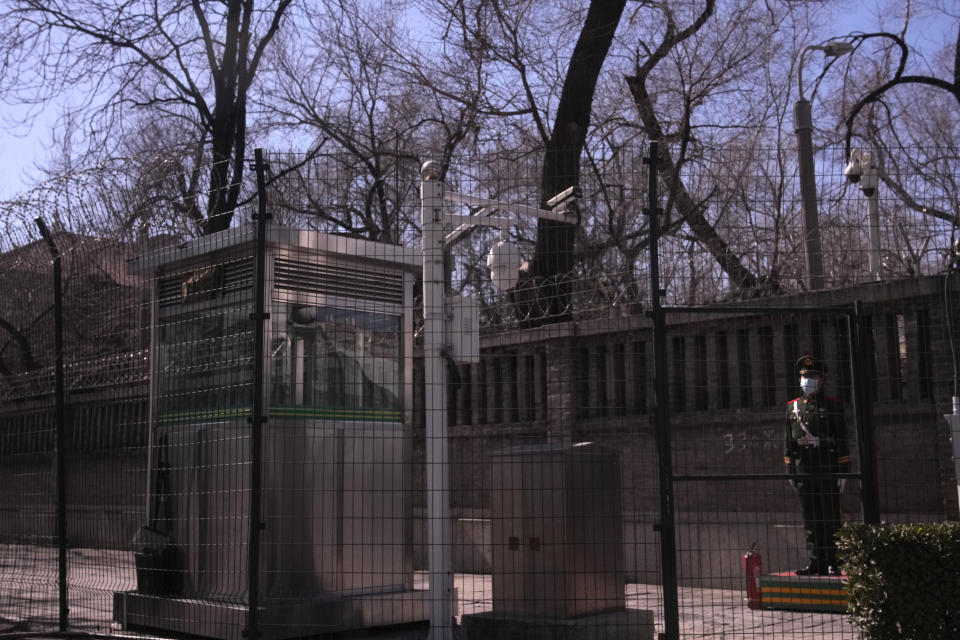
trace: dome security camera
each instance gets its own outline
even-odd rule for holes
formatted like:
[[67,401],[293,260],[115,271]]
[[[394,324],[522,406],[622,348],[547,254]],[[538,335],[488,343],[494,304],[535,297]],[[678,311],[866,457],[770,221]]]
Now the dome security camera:
[[843,172],[848,181],[855,184],[859,182],[863,173],[861,153],[859,149],[852,149],[849,160]]
[[864,195],[869,197],[874,195],[878,188],[880,172],[879,159],[879,153],[875,151],[873,152],[861,152],[862,180],[860,184],[860,188]]
[[439,180],[442,172],[442,167],[440,163],[432,160],[424,162],[421,168],[421,177],[425,180]]
[[500,241],[491,248],[487,258],[487,266],[491,272],[491,279],[497,289],[504,292],[515,287],[518,280],[522,259],[519,249],[503,236]]
[[858,184],[864,195],[869,197],[875,195],[879,182],[880,169],[879,162],[880,157],[878,151],[863,151],[859,149],[852,149],[850,158],[844,170],[844,175],[850,183]]

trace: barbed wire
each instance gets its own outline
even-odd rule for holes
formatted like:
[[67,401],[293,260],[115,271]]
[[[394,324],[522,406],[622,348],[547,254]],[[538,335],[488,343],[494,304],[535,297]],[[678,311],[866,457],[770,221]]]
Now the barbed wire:
[[[50,342],[44,328],[52,302],[47,287],[51,254],[41,242],[34,220],[41,217],[50,227],[63,258],[73,328],[80,328],[70,352],[71,363],[142,349],[134,335],[143,329],[143,295],[149,280],[129,273],[125,264],[138,255],[198,236],[198,214],[210,195],[208,166],[188,165],[183,158],[117,157],[93,167],[50,179],[0,205],[0,294],[0,371],[36,371],[50,364]],[[743,148],[704,152],[683,167],[684,188],[699,199],[697,206],[727,249],[757,281],[748,288],[720,269],[715,249],[707,250],[669,190],[665,190],[665,234],[659,242],[662,284],[669,304],[696,305],[804,291],[804,234],[794,167],[770,149]],[[456,246],[451,291],[478,298],[482,329],[489,334],[556,321],[635,316],[649,306],[649,237],[644,214],[647,170],[624,159],[643,156],[621,150],[607,158],[595,153],[580,179],[583,195],[574,271],[545,277],[526,275],[512,292],[495,292],[486,273],[485,258],[496,234],[474,233]],[[275,224],[419,247],[419,166],[422,156],[396,148],[376,171],[353,158],[330,154],[314,157],[280,154],[269,155],[268,202]],[[946,273],[957,260],[959,195],[950,186],[959,183],[954,149],[913,148],[887,158],[878,196],[883,279],[913,278]],[[869,281],[870,248],[865,196],[844,180],[836,149],[826,149],[820,183],[824,266],[829,287],[845,287]],[[541,164],[534,153],[461,156],[450,160],[446,174],[451,190],[538,207]],[[258,195],[251,171],[246,174],[236,209],[224,212],[235,226],[250,219]],[[536,255],[537,223],[519,219],[509,232],[530,265]],[[451,212],[475,214],[478,208],[456,206]]]

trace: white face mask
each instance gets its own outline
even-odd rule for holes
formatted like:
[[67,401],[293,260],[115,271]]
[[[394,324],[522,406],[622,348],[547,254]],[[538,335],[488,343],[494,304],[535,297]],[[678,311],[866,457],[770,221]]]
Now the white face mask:
[[814,378],[806,377],[800,377],[800,385],[805,395],[811,395],[817,392],[819,388],[820,384],[818,379]]

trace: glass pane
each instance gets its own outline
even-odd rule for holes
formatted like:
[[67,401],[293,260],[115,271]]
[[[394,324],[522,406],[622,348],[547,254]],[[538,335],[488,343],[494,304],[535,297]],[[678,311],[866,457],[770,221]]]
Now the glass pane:
[[271,401],[274,412],[283,415],[283,408],[303,408],[289,413],[319,418],[400,421],[402,380],[401,316],[330,307],[283,304],[278,311],[271,348]]
[[209,310],[201,315],[172,317],[161,322],[158,335],[158,382],[159,388],[158,407],[161,418],[173,418],[186,412],[207,411],[212,412],[209,417],[224,417],[226,411],[243,411],[250,407],[252,402],[253,360],[253,330],[249,307],[241,306]]

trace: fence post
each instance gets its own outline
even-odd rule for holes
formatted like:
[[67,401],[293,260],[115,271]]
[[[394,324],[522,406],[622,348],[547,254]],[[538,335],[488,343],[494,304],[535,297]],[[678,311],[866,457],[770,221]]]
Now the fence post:
[[430,574],[430,623],[429,640],[451,640],[454,631],[452,627],[454,582],[453,578],[450,511],[448,421],[447,406],[447,365],[443,358],[446,305],[443,219],[444,215],[443,182],[426,162],[421,171],[421,194],[423,277],[425,456],[426,460],[428,565]]
[[847,317],[850,324],[849,336],[853,385],[853,394],[861,485],[861,509],[864,522],[868,524],[879,524],[880,520],[876,455],[872,417],[872,402],[867,380],[868,370],[864,359],[867,355],[863,305],[862,301],[856,300],[852,314]]
[[648,217],[650,266],[651,310],[649,314],[653,322],[655,378],[655,436],[657,449],[660,517],[657,526],[660,536],[664,621],[664,640],[679,640],[679,627],[672,458],[667,372],[665,312],[662,307],[662,297],[665,293],[660,289],[658,244],[660,217],[663,212],[659,205],[658,184],[659,146],[657,141],[650,141],[649,155],[643,162],[649,166],[648,189],[648,207],[643,210]]
[[42,218],[36,217],[35,221],[43,238],[47,244],[53,260],[54,335],[55,414],[55,472],[56,494],[56,532],[58,543],[58,591],[59,613],[59,632],[67,633],[69,608],[68,602],[66,549],[66,489],[65,466],[65,398],[63,338],[62,271],[61,255],[51,235]]
[[253,394],[250,422],[250,498],[248,556],[248,600],[247,623],[243,635],[250,640],[256,640],[262,634],[259,625],[260,549],[261,533],[263,526],[261,515],[262,487],[262,463],[261,458],[263,425],[267,420],[264,410],[264,338],[265,324],[270,315],[266,310],[265,292],[266,252],[266,228],[268,220],[265,171],[265,165],[261,148],[256,148],[254,165],[257,181],[258,210],[254,217],[257,223],[254,287],[254,312],[251,317],[254,322],[254,343]]

